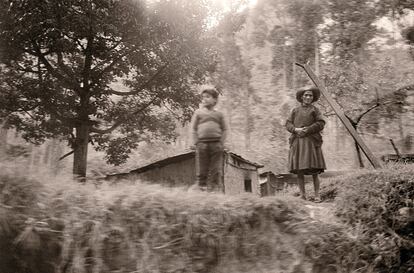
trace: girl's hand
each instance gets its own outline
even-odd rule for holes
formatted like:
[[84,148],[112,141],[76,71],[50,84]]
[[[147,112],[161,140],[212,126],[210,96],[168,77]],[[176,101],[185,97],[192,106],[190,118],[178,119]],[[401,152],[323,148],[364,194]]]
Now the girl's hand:
[[301,128],[295,128],[294,132],[298,134],[300,134],[304,129],[304,127],[299,127]]
[[295,130],[296,134],[300,137],[304,137],[305,136],[307,132],[307,128],[306,127],[302,127],[300,128],[296,128]]

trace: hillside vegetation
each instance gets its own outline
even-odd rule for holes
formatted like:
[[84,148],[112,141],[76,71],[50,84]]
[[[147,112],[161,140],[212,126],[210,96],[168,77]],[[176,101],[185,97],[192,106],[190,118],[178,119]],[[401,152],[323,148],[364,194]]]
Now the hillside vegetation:
[[409,272],[414,269],[413,250],[414,170],[408,166],[396,170],[366,171],[325,181],[323,189],[324,205],[330,207],[337,217],[335,221],[326,221],[323,214],[316,217],[309,213],[309,204],[289,195],[261,198],[250,195],[230,196],[166,188],[139,182],[114,185],[80,185],[64,179],[31,179],[11,174],[0,175],[0,272],[30,273],[67,272],[273,272],[311,272],[316,273],[349,272]]

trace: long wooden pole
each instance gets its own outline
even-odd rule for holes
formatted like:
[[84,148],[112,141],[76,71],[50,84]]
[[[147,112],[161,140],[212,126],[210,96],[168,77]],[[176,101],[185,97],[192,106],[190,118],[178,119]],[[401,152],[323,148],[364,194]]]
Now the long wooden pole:
[[296,65],[302,67],[313,82],[319,89],[321,93],[326,99],[334,111],[346,128],[353,138],[357,143],[362,150],[369,161],[375,169],[381,168],[381,164],[379,162],[366,145],[356,131],[340,108],[340,107],[330,96],[324,85],[314,73],[310,67],[306,64],[296,63]]

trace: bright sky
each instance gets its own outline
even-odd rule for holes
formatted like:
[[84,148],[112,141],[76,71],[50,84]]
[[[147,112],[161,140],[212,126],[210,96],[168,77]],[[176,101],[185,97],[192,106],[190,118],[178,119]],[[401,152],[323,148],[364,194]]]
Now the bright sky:
[[[238,5],[236,4],[241,1],[236,0],[213,0],[214,5],[217,5],[218,7],[221,5],[223,10],[226,11],[227,11],[231,10],[231,6],[234,5]],[[257,0],[246,0],[246,5],[243,5],[239,8],[242,10],[248,7],[251,7],[257,4]]]
[[[258,0],[210,0],[211,5],[219,9],[224,13],[228,12],[235,8],[236,5],[239,5],[239,2],[245,1],[246,3],[247,4],[240,5],[237,10],[239,13],[247,8],[250,8],[256,5],[257,1]],[[208,27],[214,27],[218,22],[219,18],[215,17],[211,17],[208,21]]]
[[[212,0],[213,4],[218,7],[221,7],[222,10],[226,12],[226,11],[230,11],[232,7],[232,5],[236,5],[241,1],[237,0]],[[239,11],[246,9],[244,8],[253,7],[257,2],[257,0],[246,0],[247,4],[243,5],[240,6]]]

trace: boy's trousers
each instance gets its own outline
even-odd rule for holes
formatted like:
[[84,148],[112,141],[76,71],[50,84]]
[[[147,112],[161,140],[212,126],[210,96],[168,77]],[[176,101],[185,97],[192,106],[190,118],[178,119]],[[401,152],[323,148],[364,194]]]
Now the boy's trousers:
[[207,187],[207,191],[217,191],[222,189],[222,180],[224,150],[222,144],[219,140],[214,142],[201,142],[197,143],[196,148],[196,173],[198,185],[201,187]]

